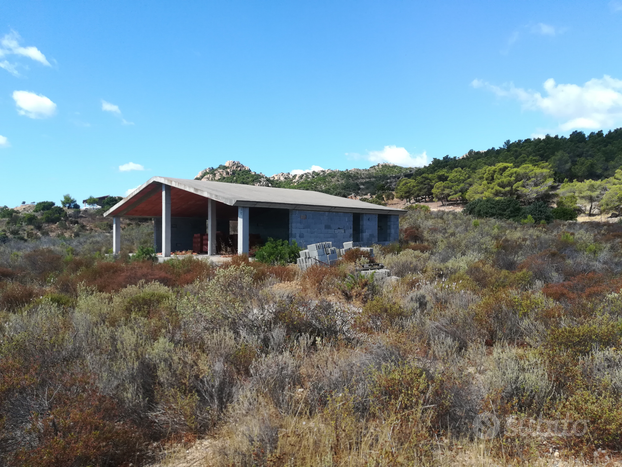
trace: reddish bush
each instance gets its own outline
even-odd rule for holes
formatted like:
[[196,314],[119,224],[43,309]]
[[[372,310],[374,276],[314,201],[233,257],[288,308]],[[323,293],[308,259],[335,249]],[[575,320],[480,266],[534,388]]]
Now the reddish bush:
[[0,280],[6,279],[10,279],[16,276],[18,272],[11,270],[13,269],[4,268],[0,267]]
[[622,281],[620,278],[612,278],[599,273],[591,272],[591,273],[580,275],[572,278],[571,280],[559,283],[547,284],[543,287],[542,292],[549,297],[555,300],[562,302],[570,303],[577,300],[590,300],[621,289]]
[[37,288],[29,285],[25,285],[15,282],[8,284],[0,294],[0,310],[5,310],[13,312],[26,305],[36,296],[40,295]]
[[409,227],[406,227],[400,230],[400,240],[406,243],[420,243],[424,241],[424,238],[422,230],[419,227],[413,226]]
[[541,252],[530,256],[520,263],[518,267],[519,270],[528,270],[533,274],[534,278],[546,282],[550,282],[552,277],[563,270],[566,259],[565,255],[561,254],[555,250],[545,250]]
[[352,248],[344,253],[341,258],[344,261],[350,263],[354,263],[358,260],[364,258],[368,260],[368,261],[372,261],[372,257],[368,251],[361,250],[360,248]]
[[117,291],[131,285],[135,285],[142,280],[146,282],[156,281],[168,286],[174,285],[174,277],[158,267],[159,265],[148,262],[136,262],[132,263],[114,262],[99,262],[92,267],[81,271],[76,275],[78,282],[83,282],[88,286],[94,287],[101,292],[112,292]]
[[301,284],[303,292],[310,296],[322,296],[335,292],[339,281],[343,280],[346,274],[335,267],[328,267],[320,265],[313,265],[306,270],[302,276],[301,280]]
[[123,419],[116,403],[112,398],[102,395],[87,377],[81,376],[64,377],[54,388],[54,396],[50,401],[48,410],[41,412],[32,411],[30,417],[30,430],[36,441],[35,445],[22,446],[14,453],[8,456],[9,465],[34,465],[45,467],[80,465],[126,465],[141,459],[145,446],[143,435],[138,427]]
[[27,270],[33,276],[41,280],[45,280],[51,273],[61,273],[64,267],[63,256],[48,248],[44,248],[42,249],[36,249],[24,254],[22,258],[23,263]]

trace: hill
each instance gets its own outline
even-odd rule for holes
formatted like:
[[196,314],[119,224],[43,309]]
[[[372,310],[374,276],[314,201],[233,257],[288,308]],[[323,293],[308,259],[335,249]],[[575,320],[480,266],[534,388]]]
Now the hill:
[[345,197],[352,196],[359,197],[367,195],[374,195],[379,192],[393,191],[401,178],[412,175],[416,169],[400,167],[390,164],[378,164],[368,169],[332,170],[325,170],[300,174],[282,173],[270,176],[254,172],[248,167],[236,161],[228,161],[226,164],[203,170],[196,176],[194,180],[211,180],[224,182],[283,188],[291,188],[318,191],[333,195]]

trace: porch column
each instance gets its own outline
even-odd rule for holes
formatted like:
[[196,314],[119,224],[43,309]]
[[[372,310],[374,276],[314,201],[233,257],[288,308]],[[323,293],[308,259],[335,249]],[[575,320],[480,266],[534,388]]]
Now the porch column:
[[163,184],[162,187],[162,257],[170,257],[171,253],[171,191],[170,186]]
[[121,231],[120,224],[121,221],[120,217],[113,217],[113,255],[117,256],[120,252]]
[[238,254],[249,254],[249,207],[238,207]]
[[216,202],[212,199],[208,199],[208,226],[207,230],[208,236],[208,256],[216,255]]

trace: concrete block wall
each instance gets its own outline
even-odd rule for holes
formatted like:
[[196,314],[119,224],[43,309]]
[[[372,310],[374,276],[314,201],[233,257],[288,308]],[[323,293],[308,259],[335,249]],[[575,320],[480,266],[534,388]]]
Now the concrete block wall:
[[399,240],[399,216],[397,215],[390,215],[388,224],[389,228],[389,242],[395,242]]
[[323,242],[331,242],[335,248],[342,248],[344,242],[352,241],[353,231],[353,217],[352,213],[344,213],[292,210],[290,213],[290,241],[295,240],[300,248],[306,248],[308,245]]
[[[171,220],[171,251],[183,251],[192,250],[193,246],[193,235],[199,233],[203,234],[206,233],[206,220],[197,218],[185,218],[173,217]],[[154,227],[154,240],[156,252],[162,252],[162,218],[155,218]]]
[[370,245],[378,243],[378,216],[375,214],[361,214],[361,233],[360,235],[361,239],[360,241],[361,245],[365,245],[370,246]]

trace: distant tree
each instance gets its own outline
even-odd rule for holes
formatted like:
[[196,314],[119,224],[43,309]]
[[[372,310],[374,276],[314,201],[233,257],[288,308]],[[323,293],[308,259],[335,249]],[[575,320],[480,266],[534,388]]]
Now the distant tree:
[[604,213],[610,213],[614,212],[620,215],[620,211],[622,208],[622,185],[616,185],[606,192],[601,201],[600,204],[601,211]]
[[607,190],[607,185],[605,181],[593,180],[587,180],[582,182],[569,182],[565,183],[560,187],[559,194],[562,196],[573,195],[578,199],[578,203],[587,207],[588,216],[592,216],[593,209],[602,199]]
[[540,165],[524,164],[516,168],[510,163],[500,163],[493,166],[483,168],[476,175],[476,179],[466,193],[466,197],[470,202],[477,199],[498,198],[515,198],[526,204],[530,204],[537,200],[546,199],[550,194],[554,181],[551,170],[547,164]]
[[65,194],[63,198],[61,200],[61,206],[65,208],[72,209],[79,209],[79,205],[77,204],[76,199],[72,197],[68,194]]
[[452,170],[446,181],[441,182],[437,182],[432,190],[435,199],[439,200],[443,204],[448,201],[466,201],[466,193],[473,182],[471,174],[467,171],[457,167],[456,169]]
[[41,221],[44,223],[57,223],[67,217],[67,215],[64,209],[58,206],[55,206],[45,211],[41,217]]
[[51,201],[42,201],[44,202],[39,202],[35,205],[34,212],[43,212],[47,211],[51,209],[55,206],[55,203]]

